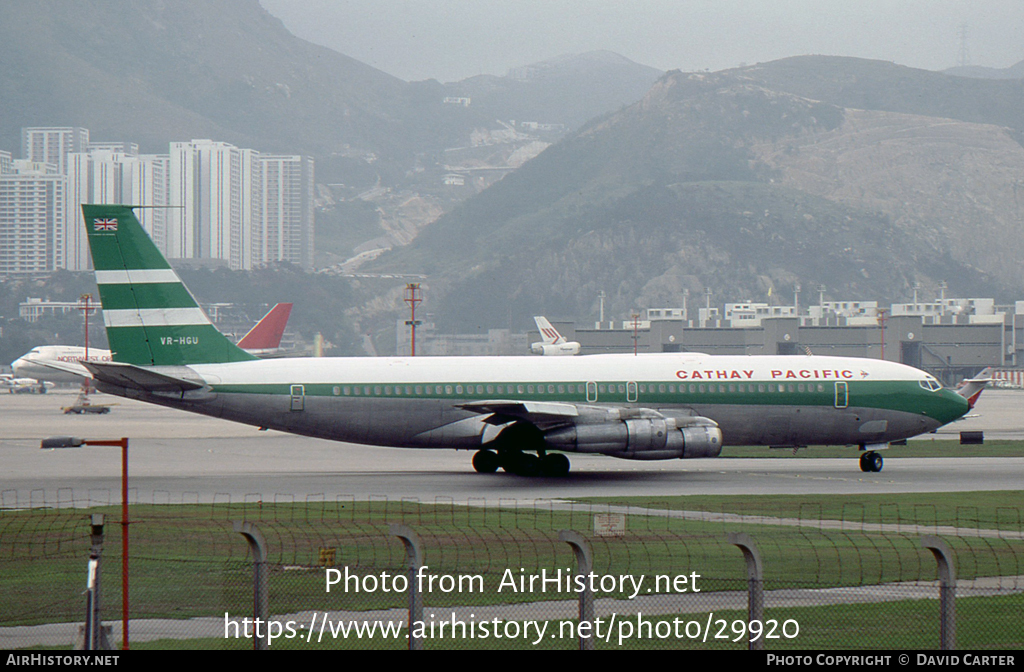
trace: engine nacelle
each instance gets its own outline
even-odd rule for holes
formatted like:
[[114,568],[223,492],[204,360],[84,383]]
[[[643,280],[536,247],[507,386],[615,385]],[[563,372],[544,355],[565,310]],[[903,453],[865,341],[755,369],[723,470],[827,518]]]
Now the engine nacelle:
[[559,344],[554,344],[539,342],[531,344],[531,349],[534,354],[549,356],[576,355],[580,353],[580,344],[577,342],[567,342]]
[[641,418],[615,422],[580,424],[554,429],[544,435],[545,443],[553,449],[570,452],[599,453],[622,458],[647,460],[704,457],[716,457],[721,453],[722,437],[720,429],[710,420],[677,428],[675,418]]

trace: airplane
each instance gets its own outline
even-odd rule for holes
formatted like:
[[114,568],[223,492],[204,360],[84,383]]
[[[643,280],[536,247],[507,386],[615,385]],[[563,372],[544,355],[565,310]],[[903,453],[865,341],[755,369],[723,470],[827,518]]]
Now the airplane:
[[969,401],[923,371],[891,361],[825,356],[717,356],[693,353],[606,354],[571,357],[414,357],[257,359],[218,332],[137,221],[130,205],[82,205],[113,362],[84,362],[101,392],[295,434],[377,446],[474,450],[473,467],[480,472],[504,471],[524,476],[566,476],[571,468],[566,453],[595,453],[635,460],[718,457],[724,444],[780,446],[859,445],[862,471],[880,471],[883,463],[878,451],[897,441],[931,431],[966,414]]
[[580,353],[580,344],[576,342],[568,342],[550,323],[544,316],[535,316],[534,320],[543,341],[531,344],[531,351],[536,354],[549,356],[576,355]]
[[54,387],[54,383],[39,381],[33,378],[15,377],[11,374],[0,374],[0,388],[7,389],[9,393],[13,394],[20,393],[36,393],[45,394],[50,388]]
[[[16,375],[35,381],[46,381],[54,383],[80,383],[91,376],[81,362],[85,360],[87,349],[81,346],[49,345],[35,347],[29,352],[15,360],[11,365]],[[272,356],[278,353],[280,343],[293,303],[278,303],[255,325],[246,334],[238,343],[240,347],[257,356]],[[88,361],[105,362],[113,361],[110,350],[89,347]]]

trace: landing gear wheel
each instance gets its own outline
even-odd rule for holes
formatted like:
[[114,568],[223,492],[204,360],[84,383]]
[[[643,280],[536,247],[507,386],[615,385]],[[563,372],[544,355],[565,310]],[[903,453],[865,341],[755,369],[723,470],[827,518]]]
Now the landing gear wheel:
[[541,459],[541,475],[549,477],[562,477],[567,476],[570,470],[570,464],[569,460],[564,454],[558,453],[551,453]]
[[502,467],[506,472],[521,476],[536,476],[540,474],[541,468],[541,461],[539,457],[521,452],[515,452],[502,455],[500,459]]
[[881,471],[883,467],[884,462],[882,456],[877,453],[872,453],[872,456],[870,460],[871,467],[871,471],[876,473]]
[[860,455],[860,469],[864,472],[876,473],[881,471],[884,465],[884,461],[881,455],[874,451],[870,451]]
[[492,451],[488,450],[480,450],[474,456],[472,461],[474,469],[480,473],[494,473],[500,465],[498,455]]
[[530,477],[537,476],[541,473],[541,461],[538,456],[527,454],[520,454],[514,472],[517,475]]

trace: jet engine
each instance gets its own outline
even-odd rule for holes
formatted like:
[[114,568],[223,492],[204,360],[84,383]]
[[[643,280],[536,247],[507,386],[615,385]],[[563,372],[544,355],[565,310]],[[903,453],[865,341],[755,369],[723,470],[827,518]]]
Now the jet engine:
[[531,350],[534,354],[538,354],[548,356],[577,355],[580,351],[580,344],[577,342],[564,342],[560,344],[555,344],[539,342],[531,344]]
[[622,421],[572,425],[549,430],[544,436],[545,443],[552,449],[569,452],[598,453],[628,459],[648,460],[705,457],[716,457],[721,453],[722,435],[717,425],[708,418],[693,418],[684,427],[676,427],[676,418],[635,418]]

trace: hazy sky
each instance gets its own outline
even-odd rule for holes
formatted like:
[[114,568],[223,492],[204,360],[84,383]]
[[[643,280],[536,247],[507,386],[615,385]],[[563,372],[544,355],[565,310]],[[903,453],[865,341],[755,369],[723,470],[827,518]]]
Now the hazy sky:
[[959,28],[966,24],[969,61],[974,65],[1004,68],[1024,59],[1024,0],[259,0],[267,10],[281,19],[296,36],[331,48],[405,80],[436,79],[449,82],[478,74],[505,74],[509,68],[564,54],[606,49],[659,69],[720,69],[801,54],[827,54],[887,60],[914,67],[939,70],[956,65],[960,51]]

